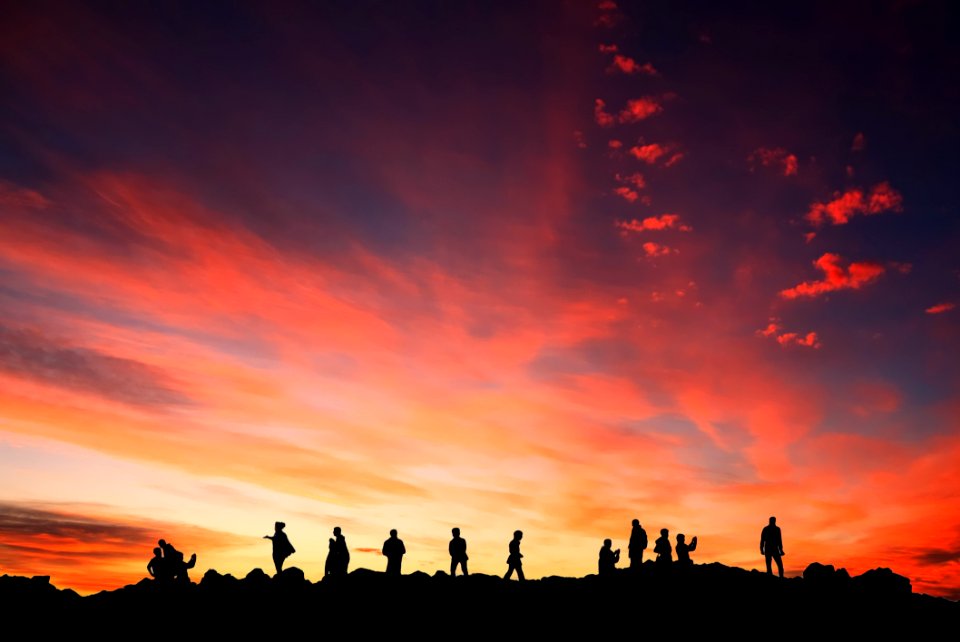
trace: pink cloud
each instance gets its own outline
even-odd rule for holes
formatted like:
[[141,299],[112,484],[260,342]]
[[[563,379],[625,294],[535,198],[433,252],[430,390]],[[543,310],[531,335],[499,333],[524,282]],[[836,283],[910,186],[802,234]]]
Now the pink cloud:
[[606,111],[606,103],[601,99],[596,99],[595,101],[594,116],[596,123],[602,127],[611,127],[617,122],[614,116]]
[[679,215],[673,214],[664,214],[660,216],[648,217],[641,220],[635,219],[628,221],[618,221],[614,224],[624,233],[662,230],[669,229],[677,229],[681,231],[692,231],[691,227],[687,225],[679,223],[680,219]]
[[50,205],[48,201],[43,195],[36,191],[20,187],[8,181],[0,180],[0,205],[6,208],[31,209],[43,209]]
[[657,76],[658,72],[651,63],[638,64],[635,59],[618,54],[614,56],[612,64],[607,68],[606,73],[610,74],[621,73],[629,75],[638,75]]
[[867,195],[862,189],[854,188],[842,193],[835,193],[833,200],[825,203],[814,203],[811,207],[805,218],[813,224],[818,226],[828,221],[835,225],[845,224],[855,215],[873,215],[887,211],[902,212],[902,195],[891,187],[888,182],[881,182],[873,187]]
[[792,288],[786,289],[780,292],[781,297],[787,299],[794,299],[802,297],[813,297],[833,291],[847,289],[857,289],[875,280],[885,272],[885,268],[877,262],[853,262],[846,269],[840,264],[841,258],[838,254],[825,253],[813,263],[815,267],[824,272],[824,279],[817,281],[806,281]]
[[748,160],[751,164],[751,172],[758,163],[765,167],[775,167],[785,176],[792,176],[798,174],[798,161],[796,156],[787,152],[784,148],[761,148],[755,150],[748,156]]
[[855,136],[852,143],[851,151],[861,151],[865,148],[866,142],[865,136],[862,132],[858,132]]
[[617,3],[612,0],[603,0],[597,4],[597,8],[602,11],[610,11],[618,9]]
[[622,148],[623,144],[620,140],[613,139],[608,142],[608,147],[612,150],[616,150]]
[[573,137],[574,141],[578,148],[585,149],[587,146],[584,135],[585,134],[581,131],[578,130],[573,132]]
[[948,302],[944,302],[931,306],[924,311],[928,314],[941,314],[949,311],[955,308],[955,304]]

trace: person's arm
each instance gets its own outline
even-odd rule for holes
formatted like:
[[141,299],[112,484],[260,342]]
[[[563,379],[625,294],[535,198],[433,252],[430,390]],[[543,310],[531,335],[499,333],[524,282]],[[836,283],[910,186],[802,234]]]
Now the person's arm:
[[272,540],[275,538],[272,536],[268,535],[263,537],[266,539],[268,539]]
[[765,554],[765,539],[764,535],[765,535],[764,531],[761,532],[760,546],[760,550],[761,554]]
[[698,540],[696,536],[694,536],[691,541],[691,545],[689,547],[688,551],[692,552],[696,550],[697,546]]

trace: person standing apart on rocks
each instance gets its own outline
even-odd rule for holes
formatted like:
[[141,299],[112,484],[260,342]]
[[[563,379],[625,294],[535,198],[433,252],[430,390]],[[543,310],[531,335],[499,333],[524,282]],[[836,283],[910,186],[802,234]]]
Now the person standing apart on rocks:
[[461,537],[459,528],[453,528],[452,533],[453,537],[450,542],[448,548],[451,559],[450,573],[451,577],[455,576],[457,567],[459,565],[464,576],[468,576],[468,571],[467,564],[468,558],[466,550],[467,544],[465,540]]
[[396,576],[400,576],[402,560],[403,556],[406,552],[403,541],[398,538],[398,533],[396,529],[390,530],[390,536],[384,543],[382,549],[382,553],[387,559],[387,566],[386,571],[387,575]]
[[275,566],[277,576],[281,573],[285,559],[295,552],[294,548],[291,544],[287,535],[283,530],[285,527],[285,523],[279,521],[275,523],[275,531],[274,535],[268,535],[263,538],[272,540],[273,548],[273,559]]
[[781,530],[776,524],[776,517],[770,516],[768,525],[762,529],[760,543],[760,551],[765,557],[767,574],[772,576],[771,560],[775,561],[777,565],[780,579],[784,577],[782,558],[784,554],[782,540]]
[[507,559],[508,569],[504,577],[505,580],[509,580],[512,576],[515,570],[518,576],[518,581],[524,581],[525,579],[522,567],[522,560],[523,556],[520,552],[520,545],[523,535],[522,531],[518,530],[514,532],[514,536],[509,545],[509,555]]
[[643,529],[638,519],[632,520],[632,528],[628,546],[628,555],[630,559],[630,568],[635,571],[639,570],[642,564],[643,552],[648,546],[647,532]]

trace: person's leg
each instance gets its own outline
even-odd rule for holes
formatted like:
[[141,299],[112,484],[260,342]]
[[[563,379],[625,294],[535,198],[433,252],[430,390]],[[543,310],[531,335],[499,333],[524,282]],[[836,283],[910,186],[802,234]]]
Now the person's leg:
[[781,580],[784,576],[784,570],[781,556],[778,552],[774,558],[778,568],[778,573]]
[[505,580],[509,580],[512,576],[514,569],[514,567],[511,563],[509,566],[508,564],[508,569],[504,577]]
[[456,570],[458,562],[452,559],[451,558],[450,569],[450,576],[453,577],[456,575]]
[[461,560],[461,564],[462,574],[465,576],[469,575],[468,574],[467,560]]
[[523,572],[522,565],[518,565],[517,568],[518,580],[520,581],[524,581],[525,577]]
[[284,559],[283,556],[274,554],[273,558],[274,564],[275,562],[276,574],[278,575],[282,572],[282,568]]
[[766,567],[766,571],[768,575],[772,575],[772,571],[771,564],[772,556],[771,554],[767,554],[765,555]]

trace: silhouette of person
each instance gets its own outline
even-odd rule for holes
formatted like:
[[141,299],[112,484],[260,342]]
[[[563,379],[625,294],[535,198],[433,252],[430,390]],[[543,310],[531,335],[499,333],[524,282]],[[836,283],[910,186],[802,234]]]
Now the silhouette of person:
[[522,531],[518,530],[514,532],[514,536],[509,545],[509,555],[507,559],[508,569],[504,577],[505,580],[509,580],[512,576],[513,572],[516,571],[519,581],[524,581],[525,579],[522,567],[522,560],[523,556],[520,552],[520,545],[523,535]]
[[329,538],[328,554],[325,563],[324,575],[327,576],[336,574],[337,568],[336,540],[333,538]]
[[689,566],[694,564],[693,563],[688,553],[695,551],[697,546],[697,538],[695,535],[689,544],[685,543],[685,534],[678,534],[676,540],[676,547],[677,563]]
[[334,539],[335,537],[334,545],[335,559],[336,563],[334,567],[334,574],[339,575],[346,575],[348,571],[350,557],[349,552],[345,538],[342,534],[342,529],[338,526],[333,529]]
[[460,528],[453,528],[452,533],[453,537],[450,542],[448,548],[451,558],[450,575],[455,577],[457,566],[460,565],[464,576],[468,575],[468,570],[467,565],[468,557],[466,551],[467,543],[460,535]]
[[771,559],[777,563],[779,577],[783,579],[784,573],[782,559],[784,554],[782,540],[781,530],[776,524],[776,517],[770,516],[768,525],[762,529],[760,541],[760,551],[765,557],[767,574],[772,576]]
[[665,566],[669,566],[672,562],[672,548],[669,539],[669,530],[664,528],[660,532],[661,536],[655,542],[655,546],[653,550],[657,555],[656,561],[658,565]]
[[162,555],[163,551],[160,547],[153,548],[154,557],[148,562],[147,567],[148,572],[157,582],[166,582],[171,579],[169,575],[167,565]]
[[613,574],[620,559],[620,549],[612,550],[612,539],[605,539],[599,552],[598,569],[599,575],[604,576]]
[[275,524],[275,531],[274,535],[268,535],[263,538],[272,540],[273,546],[273,559],[275,566],[277,575],[281,574],[284,560],[296,551],[290,542],[287,535],[283,530],[286,523],[277,521]]
[[642,527],[638,519],[632,520],[632,528],[628,548],[628,555],[630,559],[630,568],[638,571],[642,564],[643,551],[647,548],[648,544],[647,533]]
[[166,574],[171,578],[183,583],[190,583],[188,570],[195,567],[196,562],[196,553],[192,554],[189,562],[185,562],[183,553],[177,550],[172,544],[160,539],[158,544],[163,553],[164,566]]
[[398,534],[396,529],[390,530],[390,536],[384,543],[382,549],[382,554],[388,559],[386,571],[387,575],[393,575],[397,576],[401,575],[401,566],[403,556],[406,552],[403,541],[398,538]]

